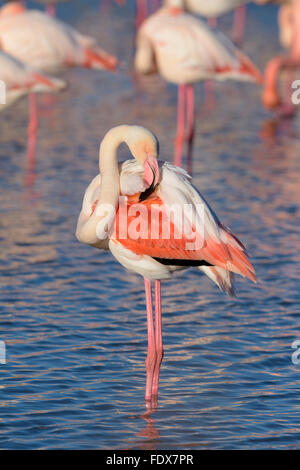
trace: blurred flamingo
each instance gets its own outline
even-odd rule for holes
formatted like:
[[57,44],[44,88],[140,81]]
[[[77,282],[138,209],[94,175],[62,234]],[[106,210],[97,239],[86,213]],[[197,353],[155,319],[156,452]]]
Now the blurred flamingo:
[[[231,41],[217,30],[211,29],[207,23],[185,12],[180,8],[166,5],[148,18],[139,30],[137,37],[137,47],[135,59],[135,69],[142,74],[148,74],[158,72],[169,82],[179,85],[178,92],[177,133],[176,135],[174,161],[176,165],[181,166],[182,160],[182,151],[184,140],[188,141],[188,163],[191,160],[194,136],[194,92],[193,83],[208,79],[222,80],[231,79],[235,80],[262,83],[263,78],[259,71],[249,58],[233,45]],[[187,135],[185,136],[186,120],[187,122]]]
[[[81,212],[77,223],[76,236],[79,241],[99,249],[110,250],[114,256],[127,270],[135,272],[144,277],[146,297],[148,338],[148,353],[146,363],[147,375],[145,401],[157,400],[159,375],[163,352],[161,306],[161,280],[169,279],[175,271],[195,267],[203,272],[225,292],[230,295],[234,295],[234,273],[247,277],[256,282],[255,272],[249,261],[244,247],[231,231],[223,225],[198,191],[191,183],[189,175],[182,169],[165,162],[158,162],[158,142],[156,137],[144,127],[121,125],[110,130],[105,136],[100,146],[99,163],[100,172],[89,185],[85,193]],[[117,149],[125,141],[134,159],[118,164]],[[155,323],[153,317],[151,280],[155,282]]]
[[[82,35],[70,26],[42,12],[34,10],[27,10],[22,3],[13,1],[0,8],[0,49],[23,62],[46,73],[54,73],[68,67],[78,66],[88,68],[104,69],[114,71],[117,64],[117,59],[100,48],[94,39]],[[30,109],[32,118],[30,122],[30,136],[29,143],[35,142],[34,134],[37,124],[37,108],[36,100],[33,95],[30,99]],[[29,155],[33,162],[35,145],[29,145]]]
[[[280,34],[279,36],[282,46],[288,49],[288,54],[276,56],[269,61],[265,70],[265,83],[262,98],[262,102],[266,108],[277,110],[280,114],[293,116],[295,109],[291,99],[293,75],[294,71],[300,66],[300,0],[292,0],[284,3],[279,7],[278,19]],[[278,87],[278,83],[281,73],[286,72],[286,78],[285,91],[286,96],[281,98]]]
[[65,23],[36,10],[27,10],[21,2],[12,2],[0,8],[0,45],[1,49],[16,57],[26,63],[45,71],[57,71],[64,68],[77,66],[81,67],[90,68],[104,69],[112,71],[116,70],[117,59],[100,48],[94,39],[90,37],[82,35],[69,25]]

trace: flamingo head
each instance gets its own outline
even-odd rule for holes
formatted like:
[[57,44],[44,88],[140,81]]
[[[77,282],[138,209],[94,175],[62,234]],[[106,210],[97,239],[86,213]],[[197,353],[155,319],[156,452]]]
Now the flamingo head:
[[158,184],[160,175],[159,170],[158,162],[157,160],[159,152],[159,144],[155,135],[148,130],[140,126],[129,126],[128,136],[126,140],[131,152],[134,157],[144,168],[144,180],[148,186],[154,186]]

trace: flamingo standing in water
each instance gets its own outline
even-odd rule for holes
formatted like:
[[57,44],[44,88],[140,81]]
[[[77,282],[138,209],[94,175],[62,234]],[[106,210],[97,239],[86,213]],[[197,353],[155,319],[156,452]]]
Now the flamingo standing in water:
[[[100,48],[94,39],[82,35],[70,26],[42,12],[34,10],[27,10],[21,2],[14,1],[7,4],[0,9],[0,49],[23,62],[46,73],[55,73],[65,68],[77,66],[87,68],[104,69],[112,71],[116,70],[117,59]],[[30,98],[30,115],[35,117],[30,118],[29,134],[28,157],[30,161],[34,161],[35,155],[36,130],[38,125],[36,96],[31,93]]]
[[[194,135],[194,91],[193,84],[199,81],[210,79],[221,80],[229,79],[262,83],[263,78],[259,71],[249,58],[233,45],[231,41],[217,30],[211,29],[207,23],[185,12],[177,5],[181,5],[181,0],[167,0],[166,5],[148,18],[142,25],[138,32],[137,39],[137,46],[135,60],[135,67],[139,74],[148,74],[158,72],[169,82],[179,85],[178,92],[177,135],[176,134],[174,162],[180,167],[182,160],[182,150],[184,139],[188,141],[188,163],[191,159]],[[185,139],[185,127],[186,113],[187,115],[187,138]]]
[[[255,282],[256,278],[254,270],[248,259],[244,246],[228,228],[223,225],[198,191],[191,183],[189,175],[182,169],[165,162],[158,162],[158,139],[148,130],[139,126],[121,125],[110,130],[105,136],[100,146],[99,163],[100,172],[89,185],[85,193],[81,212],[77,223],[76,236],[79,241],[99,249],[110,250],[116,259],[128,270],[139,274],[144,277],[146,297],[148,338],[148,353],[146,361],[147,375],[145,401],[157,400],[159,372],[163,354],[161,307],[161,280],[169,279],[175,271],[195,267],[202,271],[224,291],[230,295],[234,295],[234,273],[247,277]],[[134,158],[119,165],[117,153],[118,147],[125,142]],[[155,323],[153,317],[151,280],[155,282]]]

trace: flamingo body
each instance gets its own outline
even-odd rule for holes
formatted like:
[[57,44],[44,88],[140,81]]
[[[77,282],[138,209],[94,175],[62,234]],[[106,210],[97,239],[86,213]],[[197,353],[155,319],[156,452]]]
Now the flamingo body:
[[70,26],[37,10],[26,10],[19,2],[14,2],[1,8],[0,13],[0,39],[1,49],[22,61],[46,72],[52,72],[67,67],[76,66],[114,70],[117,63],[116,59],[97,46],[96,42],[92,38],[82,35]]
[[233,79],[256,82],[262,79],[260,73],[253,63],[222,34],[218,31],[212,29],[203,21],[179,10],[175,13],[172,8],[162,8],[145,21],[138,32],[135,65],[138,72],[143,73],[151,73],[157,70],[167,81],[177,84],[187,84],[211,78],[219,80]]
[[[129,159],[119,166],[120,176],[120,195],[126,198],[125,208],[128,228],[134,220],[136,215],[130,215],[131,209],[134,204],[134,211],[139,210],[145,220],[139,219],[140,223],[147,225],[147,230],[143,237],[136,239],[127,232],[125,237],[120,236],[121,229],[118,224],[118,210],[116,214],[115,231],[103,249],[109,249],[116,258],[124,267],[141,275],[151,280],[169,279],[175,271],[194,266],[199,262],[204,262],[213,266],[207,266],[199,263],[199,269],[203,271],[218,284],[221,289],[229,293],[233,293],[233,280],[232,271],[255,280],[253,269],[248,260],[243,246],[220,222],[199,192],[192,186],[189,176],[186,171],[167,162],[159,162],[161,181],[151,197],[141,202],[139,197],[146,189],[143,177],[143,167],[137,162]],[[162,220],[155,216],[152,225],[150,215],[159,210],[164,212],[167,218],[166,207],[174,207],[179,211],[185,204],[191,204],[192,212],[183,222],[186,226],[192,227],[192,221],[198,217],[203,233],[203,238],[200,250],[189,250],[185,247],[189,241],[188,237],[176,238],[175,229],[175,224],[170,220],[171,229],[170,238],[164,239],[162,233]],[[93,180],[86,191],[83,205],[78,224],[78,230],[93,214],[97,207],[101,189],[101,177],[99,173]],[[150,238],[153,232],[158,234],[158,238]],[[203,214],[196,211],[199,207],[203,208]],[[98,247],[96,242],[93,246]]]

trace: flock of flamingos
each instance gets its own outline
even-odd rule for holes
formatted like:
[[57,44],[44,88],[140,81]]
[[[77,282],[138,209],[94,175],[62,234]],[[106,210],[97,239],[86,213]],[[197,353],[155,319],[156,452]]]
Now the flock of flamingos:
[[[102,140],[99,155],[99,173],[89,185],[85,193],[76,231],[78,241],[100,249],[109,249],[117,260],[127,269],[144,277],[146,297],[148,340],[148,353],[146,361],[146,402],[154,403],[157,399],[160,367],[163,355],[161,307],[161,280],[170,278],[175,271],[194,267],[202,271],[227,294],[234,295],[234,273],[256,281],[255,273],[244,246],[230,230],[222,224],[201,194],[191,183],[191,178],[182,167],[182,158],[186,144],[188,159],[192,154],[194,134],[194,83],[207,80],[235,80],[252,82],[262,86],[262,104],[278,113],[294,113],[290,95],[285,96],[280,91],[280,74],[284,70],[289,80],[300,62],[300,0],[280,1],[279,12],[280,39],[287,52],[270,60],[263,75],[249,57],[245,55],[237,45],[241,42],[246,15],[246,0],[166,0],[150,15],[145,0],[137,0],[135,66],[137,74],[159,73],[165,80],[178,86],[177,132],[174,147],[174,164],[160,161],[158,138],[142,126],[121,125],[109,130]],[[78,32],[72,27],[56,18],[55,4],[65,0],[38,0],[46,5],[46,12],[27,9],[24,1],[8,1],[0,8],[0,79],[6,88],[6,103],[0,106],[0,110],[11,105],[22,96],[29,94],[29,147],[37,128],[36,93],[59,92],[66,87],[65,81],[52,75],[68,67],[82,67],[114,71],[118,66],[118,59],[99,46],[95,40]],[[234,9],[233,41],[220,32],[217,27],[217,17]],[[133,158],[119,164],[117,149],[124,141],[127,145]],[[153,313],[152,280],[154,284],[155,318]],[[255,0],[258,4],[272,3],[266,0]],[[119,5],[125,7],[126,1],[118,0]],[[33,148],[28,157],[33,158]]]

